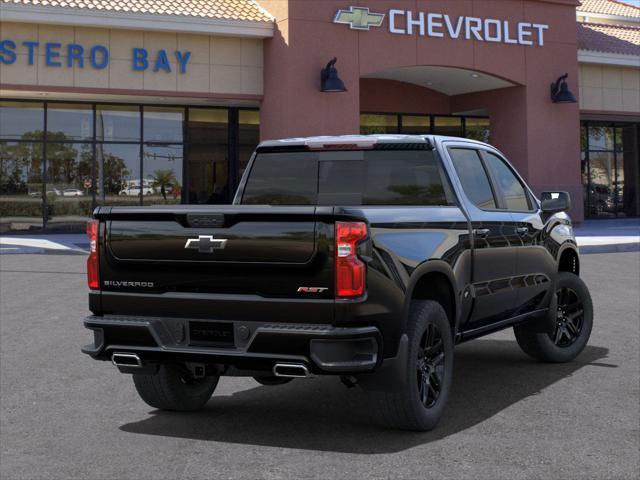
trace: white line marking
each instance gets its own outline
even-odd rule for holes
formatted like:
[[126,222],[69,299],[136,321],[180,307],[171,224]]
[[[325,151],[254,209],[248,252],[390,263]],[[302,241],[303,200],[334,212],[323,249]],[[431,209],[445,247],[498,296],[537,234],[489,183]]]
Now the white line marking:
[[590,236],[588,237],[577,237],[576,240],[579,246],[587,246],[610,245],[633,244],[640,243],[640,236]]
[[54,250],[72,250],[69,247],[53,242],[49,240],[32,238],[3,237],[0,237],[0,245],[6,245],[27,247],[40,248]]

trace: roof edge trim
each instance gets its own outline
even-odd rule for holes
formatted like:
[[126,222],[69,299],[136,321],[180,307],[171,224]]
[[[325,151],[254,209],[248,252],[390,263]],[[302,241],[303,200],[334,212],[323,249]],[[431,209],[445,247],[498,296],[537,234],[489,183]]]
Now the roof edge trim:
[[88,27],[159,31],[263,38],[269,38],[273,36],[274,28],[274,22],[229,19],[207,18],[196,16],[146,14],[142,13],[128,13],[102,10],[52,7],[44,7],[3,3],[0,13],[0,21],[13,22],[51,24]]
[[612,53],[587,50],[578,50],[578,62],[583,63],[622,66],[640,68],[640,57],[633,55]]

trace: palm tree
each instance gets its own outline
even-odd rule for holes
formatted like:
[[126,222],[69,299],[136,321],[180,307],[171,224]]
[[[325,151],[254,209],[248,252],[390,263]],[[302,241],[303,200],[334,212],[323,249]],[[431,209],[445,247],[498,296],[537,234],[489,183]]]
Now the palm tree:
[[165,187],[173,184],[176,180],[175,173],[172,169],[166,170],[155,170],[153,177],[153,187],[159,187],[165,203],[167,202],[166,190]]

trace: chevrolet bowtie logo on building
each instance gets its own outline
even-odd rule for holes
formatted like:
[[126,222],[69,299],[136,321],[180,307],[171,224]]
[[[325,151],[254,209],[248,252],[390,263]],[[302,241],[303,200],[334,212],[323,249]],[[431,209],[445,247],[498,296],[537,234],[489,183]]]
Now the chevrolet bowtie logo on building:
[[347,10],[339,10],[334,19],[334,23],[349,25],[351,29],[360,30],[370,30],[370,27],[380,27],[384,21],[385,14],[375,13],[370,13],[369,8],[363,7],[356,7],[352,6]]
[[199,235],[197,239],[188,239],[185,245],[184,249],[197,249],[199,253],[213,253],[214,250],[224,249],[227,243],[227,239],[216,239],[211,236],[207,235]]

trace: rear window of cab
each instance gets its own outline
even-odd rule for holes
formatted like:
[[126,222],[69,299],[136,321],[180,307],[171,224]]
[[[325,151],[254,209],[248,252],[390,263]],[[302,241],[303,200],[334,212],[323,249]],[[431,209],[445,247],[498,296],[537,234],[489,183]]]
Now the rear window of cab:
[[455,204],[447,179],[440,162],[433,151],[417,150],[396,150],[392,151],[371,151],[289,152],[259,153],[255,158],[243,192],[241,204],[296,205],[389,205],[446,206]]

